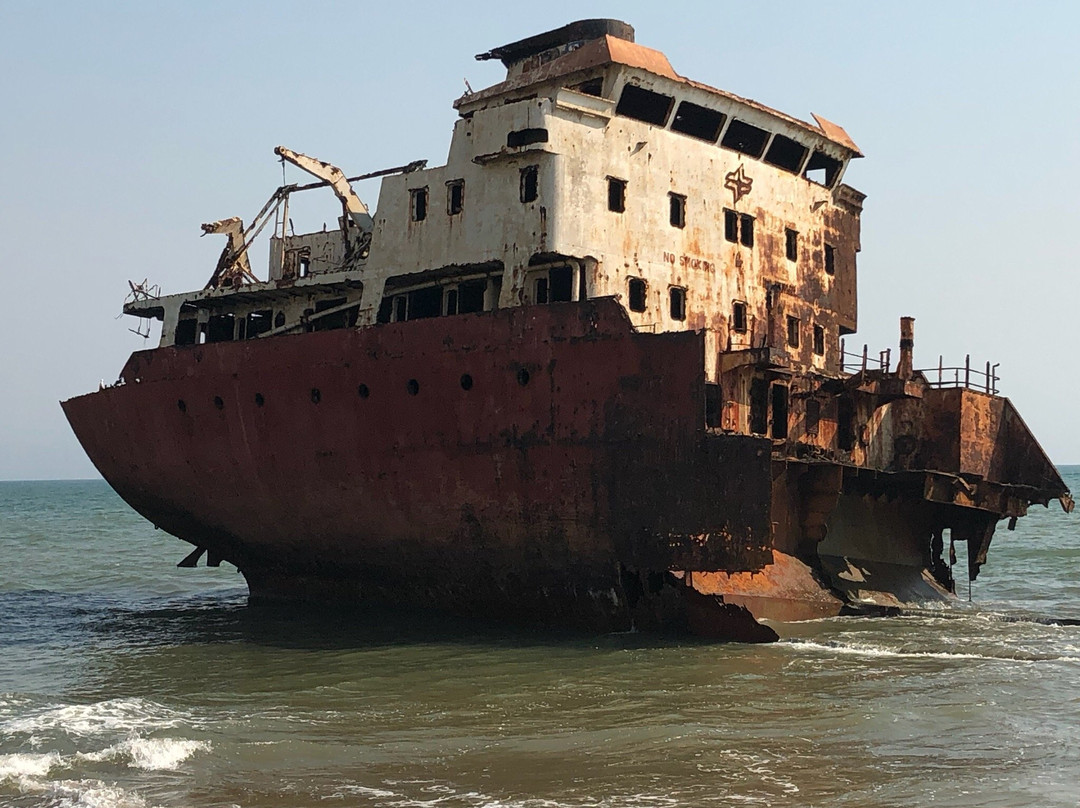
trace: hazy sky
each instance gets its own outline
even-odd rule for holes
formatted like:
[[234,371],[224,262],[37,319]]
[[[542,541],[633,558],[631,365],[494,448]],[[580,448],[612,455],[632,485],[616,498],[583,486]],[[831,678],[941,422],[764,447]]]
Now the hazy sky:
[[[1080,300],[1075,242],[1080,212],[1079,4],[966,2],[842,3],[439,3],[30,3],[0,0],[0,69],[4,77],[0,118],[0,239],[4,248],[0,270],[0,479],[95,477],[57,403],[115,379],[129,353],[145,345],[117,315],[130,280],[148,278],[168,293],[201,287],[212,270],[223,241],[199,236],[199,223],[238,214],[248,222],[282,178],[272,147],[280,143],[330,161],[355,174],[425,158],[433,165],[443,163],[465,78],[475,90],[502,79],[502,65],[472,59],[478,52],[584,17],[616,16],[635,25],[638,42],[665,51],[677,72],[809,120],[811,110],[843,125],[867,156],[850,167],[845,180],[867,194],[859,269],[859,334],[847,343],[896,348],[899,315],[916,316],[916,367],[936,366],[940,352],[949,364],[1000,362],[1001,384],[1056,463],[1080,463],[1080,419],[1075,418]],[[298,229],[334,220],[336,204],[328,194],[314,219],[297,220]],[[374,206],[378,188],[367,185],[359,193]]]

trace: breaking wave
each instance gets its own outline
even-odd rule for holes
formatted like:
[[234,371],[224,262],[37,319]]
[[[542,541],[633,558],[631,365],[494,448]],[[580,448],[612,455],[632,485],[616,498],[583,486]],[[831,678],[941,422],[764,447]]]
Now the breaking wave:
[[0,725],[0,729],[11,734],[33,734],[55,731],[81,737],[90,737],[106,734],[136,733],[141,730],[171,728],[190,723],[182,714],[150,701],[137,698],[127,699],[116,699],[81,705],[67,705],[4,721]]
[[819,642],[796,639],[781,640],[781,644],[804,650],[871,658],[890,658],[999,661],[1028,662],[1062,661],[1067,662],[1080,662],[1080,656],[1075,656],[1056,654],[1042,654],[1014,649],[1001,649],[999,653],[986,652],[978,653],[939,651],[914,651],[893,649],[867,644],[845,643],[840,641],[830,642]]

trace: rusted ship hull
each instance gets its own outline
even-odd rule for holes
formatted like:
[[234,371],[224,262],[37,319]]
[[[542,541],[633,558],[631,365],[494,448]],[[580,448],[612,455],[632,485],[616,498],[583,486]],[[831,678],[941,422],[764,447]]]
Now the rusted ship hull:
[[[637,334],[616,301],[595,300],[374,327],[137,352],[123,369],[123,384],[64,402],[66,415],[92,461],[121,496],[155,525],[240,568],[255,600],[368,598],[528,622],[612,630],[631,628],[687,628],[708,635],[767,640],[748,615],[785,619],[833,614],[875,589],[918,598],[945,593],[925,570],[933,564],[929,535],[943,505],[925,500],[922,482],[911,486],[907,507],[893,505],[882,537],[861,528],[883,514],[866,482],[838,463],[775,461],[770,440],[709,430],[704,427],[703,335],[697,333]],[[822,551],[830,519],[836,523],[833,557]],[[855,568],[862,570],[863,590],[842,591]],[[978,512],[990,531],[998,515]],[[892,486],[891,499],[904,499],[903,486]]]

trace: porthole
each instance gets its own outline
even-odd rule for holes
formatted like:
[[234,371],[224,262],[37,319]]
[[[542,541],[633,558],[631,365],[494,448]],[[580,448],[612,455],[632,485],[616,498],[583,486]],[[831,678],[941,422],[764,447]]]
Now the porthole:
[[471,390],[473,386],[473,379],[470,374],[465,374],[461,375],[460,382],[461,388],[466,391]]
[[410,379],[407,383],[407,390],[409,394],[414,396],[418,394],[419,390],[419,385],[417,379]]
[[360,384],[357,389],[358,396],[363,399],[367,399],[370,394],[370,390],[366,384]]
[[177,404],[178,408],[181,413],[186,413],[187,408],[186,403],[183,399],[178,399]]
[[222,410],[224,406],[223,399],[219,396],[214,396],[214,405],[218,410]]
[[262,407],[265,403],[264,395],[260,393],[256,393],[254,398],[256,406]]
[[529,383],[530,379],[530,374],[528,370],[522,367],[517,373],[517,381],[521,386],[525,386]]
[[312,403],[319,404],[321,400],[321,391],[317,388],[312,388],[310,395]]

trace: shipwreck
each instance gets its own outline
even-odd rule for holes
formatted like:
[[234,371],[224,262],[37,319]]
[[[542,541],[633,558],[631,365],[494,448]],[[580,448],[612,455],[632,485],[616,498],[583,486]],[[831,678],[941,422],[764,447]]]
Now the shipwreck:
[[[161,326],[159,346],[131,354],[114,384],[62,403],[69,422],[95,466],[121,497],[153,524],[195,546],[180,565],[232,563],[244,574],[252,602],[361,599],[590,630],[685,630],[712,637],[761,641],[777,637],[760,619],[795,620],[951,598],[955,588],[952,548],[966,543],[967,578],[976,577],[1002,519],[1011,528],[1033,503],[1073,505],[1062,479],[1009,400],[999,394],[996,367],[914,367],[914,320],[901,318],[898,353],[845,350],[857,326],[856,266],[864,195],[842,181],[850,161],[863,155],[843,128],[819,116],[810,123],[678,75],[661,52],[636,44],[629,24],[587,19],[480,54],[506,65],[505,81],[456,99],[457,120],[445,166],[419,162],[357,176],[282,146],[277,155],[313,175],[313,182],[280,186],[251,223],[232,217],[202,226],[227,241],[207,285],[194,292],[166,295],[138,284],[123,312]],[[328,188],[342,204],[336,228],[293,233],[287,208],[293,194]],[[253,239],[270,228],[269,276],[255,276],[248,255]],[[377,207],[369,210],[351,183],[381,176]]]

